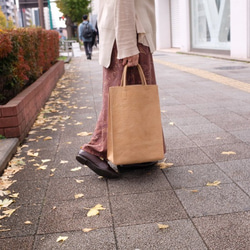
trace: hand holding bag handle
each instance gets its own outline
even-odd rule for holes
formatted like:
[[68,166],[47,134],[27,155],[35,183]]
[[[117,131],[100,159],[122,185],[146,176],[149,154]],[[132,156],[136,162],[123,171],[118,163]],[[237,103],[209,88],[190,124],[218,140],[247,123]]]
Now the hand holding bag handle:
[[[138,64],[137,67],[141,80],[142,84],[140,85],[147,85],[146,79],[142,68],[140,64]],[[121,81],[121,85],[119,86],[127,86],[127,71],[128,67],[129,66],[125,65],[124,68]]]

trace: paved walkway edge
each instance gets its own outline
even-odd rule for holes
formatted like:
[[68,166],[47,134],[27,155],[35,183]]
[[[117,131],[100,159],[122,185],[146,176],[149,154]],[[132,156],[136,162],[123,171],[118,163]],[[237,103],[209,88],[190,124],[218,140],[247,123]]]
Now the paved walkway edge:
[[4,139],[0,140],[0,176],[8,164],[9,161],[15,153],[19,144],[19,140],[16,138],[12,138],[8,139]]

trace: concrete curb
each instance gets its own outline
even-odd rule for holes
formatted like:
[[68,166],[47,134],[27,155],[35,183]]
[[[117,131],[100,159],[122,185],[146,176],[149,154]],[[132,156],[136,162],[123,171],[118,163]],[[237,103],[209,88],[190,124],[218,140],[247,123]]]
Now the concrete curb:
[[15,153],[17,148],[19,144],[19,140],[16,138],[12,138],[8,139],[4,139],[0,140],[0,173],[1,175],[7,165],[9,161]]

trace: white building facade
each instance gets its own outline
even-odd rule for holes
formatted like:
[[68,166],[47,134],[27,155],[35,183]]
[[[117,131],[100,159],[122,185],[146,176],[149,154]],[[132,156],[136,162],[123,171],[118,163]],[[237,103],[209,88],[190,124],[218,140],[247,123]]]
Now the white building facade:
[[231,56],[233,58],[238,58],[243,59],[250,58],[250,0],[155,0],[156,6],[157,34],[157,48],[160,49],[179,48],[183,52],[200,52],[216,54],[223,54]]

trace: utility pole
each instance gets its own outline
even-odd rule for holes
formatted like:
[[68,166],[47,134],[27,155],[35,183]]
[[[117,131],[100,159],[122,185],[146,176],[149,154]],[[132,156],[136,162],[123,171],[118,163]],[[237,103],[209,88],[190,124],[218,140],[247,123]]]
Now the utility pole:
[[43,4],[43,0],[38,0],[39,14],[39,16],[40,26],[45,29],[44,17]]
[[53,30],[53,26],[52,15],[51,7],[50,0],[48,0],[49,16],[50,18],[50,29]]

